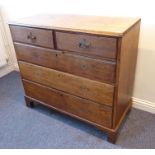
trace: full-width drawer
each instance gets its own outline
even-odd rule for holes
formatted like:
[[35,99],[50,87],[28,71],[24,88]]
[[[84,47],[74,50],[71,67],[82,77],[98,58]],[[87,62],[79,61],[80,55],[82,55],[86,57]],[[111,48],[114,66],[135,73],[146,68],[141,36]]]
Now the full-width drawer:
[[62,50],[66,50],[70,51],[79,52],[80,54],[87,55],[95,56],[105,58],[115,59],[116,57],[117,44],[117,40],[118,39],[114,38],[99,36],[95,36],[91,35],[74,33],[60,32],[56,32],[56,36],[57,48]]
[[38,100],[44,102],[44,103],[49,105],[55,109],[59,110],[66,113],[70,114],[74,116],[77,116],[83,119],[83,120],[87,120],[100,125],[102,126],[111,127],[112,119],[112,109],[109,107],[104,106],[99,104],[97,104],[88,100],[84,99],[71,95],[62,92],[54,89],[49,88],[45,86],[28,81],[23,80],[24,87],[26,95],[30,97]]
[[107,83],[112,84],[115,82],[115,68],[116,66],[114,62],[106,61],[99,60],[81,56],[76,55],[65,52],[47,49],[48,48],[43,48],[27,45],[25,44],[15,43],[15,48],[17,55],[18,60],[20,60],[28,62],[39,65],[66,72],[80,76],[85,77],[90,79]]
[[23,62],[19,62],[20,71],[21,71],[22,78],[39,83],[44,85],[50,87],[78,96],[84,98],[94,101],[98,103],[107,105],[112,106],[113,100],[113,98],[114,86],[96,81],[91,80],[81,77],[66,73],[58,71],[44,67],[39,66],[28,63]]
[[53,48],[54,47],[53,44],[53,37],[52,30],[43,29],[33,28],[28,27],[16,26],[10,25],[10,28],[12,36],[14,42],[20,42],[30,44],[36,45],[49,48]]

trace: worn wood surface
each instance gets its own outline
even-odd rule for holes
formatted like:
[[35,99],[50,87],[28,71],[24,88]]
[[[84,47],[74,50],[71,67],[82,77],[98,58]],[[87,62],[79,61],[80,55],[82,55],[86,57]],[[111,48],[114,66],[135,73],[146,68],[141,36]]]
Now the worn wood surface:
[[88,78],[89,79],[107,83],[110,84],[114,84],[115,80],[115,68],[116,70],[115,62],[104,61],[81,56],[73,54],[67,53],[69,52],[64,52],[56,50],[51,50],[46,48],[42,48],[19,43],[15,43],[15,48],[18,60],[20,60],[47,67],[61,71]]
[[58,15],[44,14],[40,14],[42,15],[37,15],[32,17],[28,17],[15,21],[10,21],[10,24],[19,25],[29,26],[36,27],[52,29],[69,31],[76,32],[81,32],[95,34],[111,36],[121,36],[129,30],[134,24],[140,20],[140,18],[114,17],[93,16],[75,15]]
[[98,103],[111,106],[113,102],[113,95],[114,87],[111,85],[95,81],[69,74],[58,71],[51,69],[35,65],[28,63],[23,62],[19,62],[19,65],[22,77],[25,79],[32,81],[51,87],[62,91],[67,92],[74,95],[95,101]]
[[[112,38],[97,36],[88,35],[84,34],[70,33],[60,32],[56,32],[56,38],[57,48],[63,50],[71,51],[80,53],[81,54],[86,56],[87,55],[92,55],[100,57],[111,58],[109,59],[114,59],[116,58],[117,42],[116,38]],[[88,44],[88,48],[87,46],[81,47],[80,44],[83,40],[86,45]]]
[[75,96],[53,89],[47,87],[28,81],[23,80],[23,82],[26,94],[28,96],[41,101],[61,110],[68,112],[71,114],[76,115],[80,117],[88,120],[106,127],[111,127],[112,119],[112,109],[104,106]]
[[131,99],[133,91],[133,87],[135,74],[135,70],[137,55],[138,49],[139,31],[140,23],[138,23],[127,33],[126,34],[123,38],[119,40],[120,44],[119,48],[119,53],[117,61],[117,71],[116,84],[117,86],[115,90],[114,105],[114,127],[117,125],[123,114]]
[[12,36],[14,42],[20,42],[34,45],[50,48],[54,48],[53,41],[53,39],[52,30],[48,30],[35,28],[24,27],[11,25],[10,28]]
[[[140,20],[139,18],[97,17],[65,15],[41,15],[30,18],[26,18],[10,24],[10,27],[12,34],[16,52],[21,74],[26,94],[25,100],[29,107],[34,100],[42,104],[94,125],[98,127],[102,130],[108,132],[108,140],[113,143],[115,142],[119,129],[122,123],[131,107],[131,103],[137,54]],[[32,33],[30,37],[26,37],[30,32]]]

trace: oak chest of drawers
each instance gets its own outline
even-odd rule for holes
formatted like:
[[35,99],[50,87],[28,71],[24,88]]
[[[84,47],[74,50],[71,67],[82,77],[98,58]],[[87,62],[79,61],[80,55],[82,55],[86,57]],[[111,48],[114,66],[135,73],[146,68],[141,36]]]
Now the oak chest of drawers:
[[66,15],[40,15],[34,17],[22,19],[18,21],[10,23],[10,28],[13,40],[18,62],[25,93],[26,105],[32,107],[34,102],[39,103],[89,123],[108,133],[108,140],[114,143],[120,126],[131,106],[131,101],[137,53],[138,42],[140,23],[140,19],[136,18],[123,18],[101,17],[80,16]]

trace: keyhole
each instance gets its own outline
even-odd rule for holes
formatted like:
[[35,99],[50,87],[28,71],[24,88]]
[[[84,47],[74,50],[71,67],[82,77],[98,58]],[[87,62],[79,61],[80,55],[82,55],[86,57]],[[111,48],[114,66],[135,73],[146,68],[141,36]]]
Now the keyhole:
[[85,64],[82,64],[81,67],[84,71],[87,67]]

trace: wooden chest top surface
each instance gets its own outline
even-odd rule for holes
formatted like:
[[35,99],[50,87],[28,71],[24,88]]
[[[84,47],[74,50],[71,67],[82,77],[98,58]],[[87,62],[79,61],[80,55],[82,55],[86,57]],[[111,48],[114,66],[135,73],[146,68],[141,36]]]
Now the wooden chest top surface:
[[99,34],[107,36],[114,36],[119,37],[121,36],[140,20],[140,18],[136,18],[116,17],[110,17],[94,16],[66,15],[56,15],[40,14],[42,15],[38,15],[31,17],[24,18],[16,21],[10,21],[10,23],[9,24],[25,26],[30,26],[35,27],[52,29],[59,30],[63,30],[77,32],[81,32],[95,34]]

